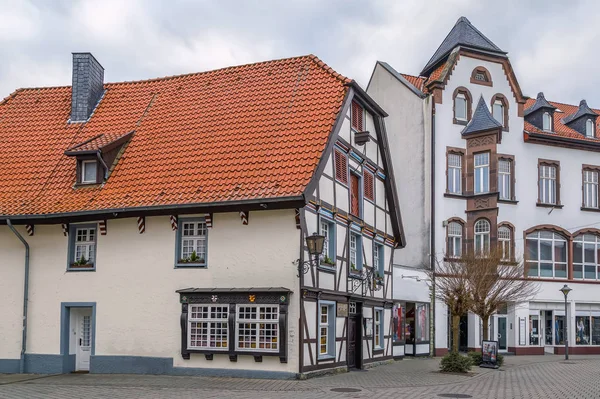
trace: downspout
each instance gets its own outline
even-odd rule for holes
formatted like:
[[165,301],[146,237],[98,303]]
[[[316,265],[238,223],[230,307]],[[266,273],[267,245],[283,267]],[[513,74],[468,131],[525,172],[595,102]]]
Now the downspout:
[[25,372],[25,356],[26,350],[27,328],[28,301],[29,281],[29,272],[30,250],[29,244],[27,242],[22,236],[14,227],[9,219],[6,220],[8,226],[17,237],[21,241],[25,247],[25,256],[24,279],[24,287],[23,310],[22,344],[20,359],[19,370],[21,374]]
[[436,312],[435,307],[436,299],[435,301],[436,294],[435,289],[436,285],[435,276],[436,254],[435,237],[435,225],[436,227],[435,218],[435,103],[433,97],[430,97],[432,102],[431,121],[431,199],[431,219],[430,223],[431,233],[431,263],[430,267],[433,272],[432,275],[432,295],[431,316],[433,320],[431,338],[431,355],[435,357],[436,323]]

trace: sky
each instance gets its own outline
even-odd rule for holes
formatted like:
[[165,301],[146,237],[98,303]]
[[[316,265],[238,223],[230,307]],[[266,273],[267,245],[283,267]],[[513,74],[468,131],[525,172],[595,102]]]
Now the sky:
[[548,100],[576,104],[584,97],[592,107],[600,109],[600,75],[597,71],[600,53],[595,51],[600,39],[600,0],[530,0],[379,0],[365,1],[343,0],[100,0],[88,1],[66,0],[0,0],[0,100],[21,87],[71,85],[71,52],[91,52],[104,67],[106,82],[137,80],[209,70],[229,66],[314,53],[338,72],[356,80],[365,88],[376,60],[386,61],[401,73],[418,74],[460,16],[465,16],[483,33],[508,54],[524,94],[533,97],[542,90]]

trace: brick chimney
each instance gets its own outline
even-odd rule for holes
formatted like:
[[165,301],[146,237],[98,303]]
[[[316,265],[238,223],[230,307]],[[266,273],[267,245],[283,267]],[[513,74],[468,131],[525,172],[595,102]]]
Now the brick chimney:
[[104,85],[104,69],[91,53],[73,53],[72,97],[71,117],[70,122],[83,122],[88,120],[98,103],[104,92],[103,83]]

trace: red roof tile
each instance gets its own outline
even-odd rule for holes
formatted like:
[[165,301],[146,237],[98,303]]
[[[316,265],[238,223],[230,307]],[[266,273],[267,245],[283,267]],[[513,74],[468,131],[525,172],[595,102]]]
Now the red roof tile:
[[[207,72],[142,81],[105,84],[105,94],[88,123],[69,124],[71,87],[19,89],[0,104],[0,215],[46,214],[147,206],[189,204],[300,196],[315,170],[343,101],[349,80],[338,74],[313,55],[233,67]],[[76,160],[64,154],[67,149],[79,148],[96,149],[132,131],[136,131],[107,182],[100,186],[75,189]]]
[[[576,113],[578,109],[578,106],[549,101],[547,101],[557,109],[554,113],[553,121],[554,123],[554,132],[546,132],[534,126],[527,122],[524,125],[524,130],[528,132],[532,132],[557,137],[555,136],[594,142],[600,142],[600,138],[590,138],[586,137],[577,131],[569,127],[562,123],[563,118]],[[526,110],[535,104],[535,99],[530,98],[526,100],[524,108]],[[596,131],[598,134],[600,127],[600,118],[597,118],[596,123]],[[600,110],[596,109],[592,110],[600,115]]]
[[401,74],[405,79],[415,87],[424,93],[425,89],[424,83],[426,79],[422,77],[415,76],[406,74]]

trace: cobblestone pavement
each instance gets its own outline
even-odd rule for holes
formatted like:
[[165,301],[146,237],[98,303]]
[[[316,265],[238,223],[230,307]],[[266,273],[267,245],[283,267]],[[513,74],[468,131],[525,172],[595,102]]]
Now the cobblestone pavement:
[[[408,359],[362,372],[353,372],[301,381],[289,380],[258,380],[229,378],[78,374],[49,376],[31,376],[27,379],[8,375],[0,376],[0,398],[96,399],[103,398],[126,399],[185,398],[258,398],[262,399],[279,398],[335,398],[408,398],[413,399],[440,398],[439,394],[452,394],[447,397],[547,399],[551,398],[600,399],[600,356],[575,356],[568,362],[557,356],[538,356],[534,357],[507,357],[505,366],[500,370],[476,369],[469,376],[437,373],[439,359]],[[352,388],[355,392],[340,392],[335,390],[341,388]]]

